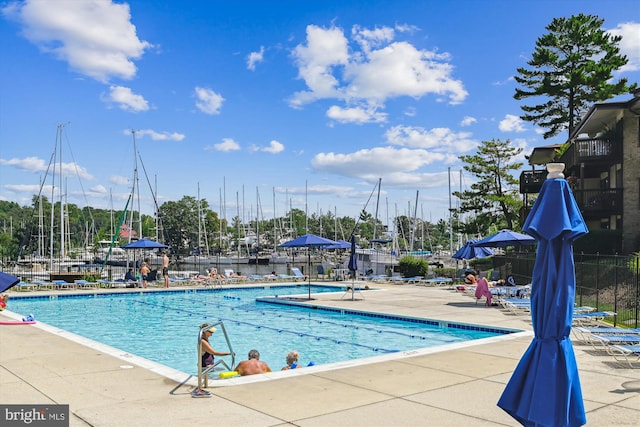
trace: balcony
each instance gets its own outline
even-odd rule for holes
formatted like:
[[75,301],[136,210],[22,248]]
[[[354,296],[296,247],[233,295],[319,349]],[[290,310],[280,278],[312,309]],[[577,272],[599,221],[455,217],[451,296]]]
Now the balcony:
[[600,215],[617,215],[622,214],[622,189],[609,189],[605,190],[574,190],[573,192],[581,212],[585,215],[591,214]]
[[566,164],[568,168],[583,163],[587,165],[592,164],[614,164],[622,161],[621,143],[616,139],[587,139],[585,140],[576,140],[561,157],[559,161]]
[[519,182],[520,184],[520,194],[535,193],[539,193],[540,190],[546,178],[547,174],[547,170],[535,170],[533,171],[524,171],[521,173]]
[[[572,190],[581,213],[588,218],[609,216],[622,214],[622,189],[610,189],[606,190]],[[520,220],[520,226],[522,227],[527,217],[531,211],[531,207],[524,206],[519,210]]]

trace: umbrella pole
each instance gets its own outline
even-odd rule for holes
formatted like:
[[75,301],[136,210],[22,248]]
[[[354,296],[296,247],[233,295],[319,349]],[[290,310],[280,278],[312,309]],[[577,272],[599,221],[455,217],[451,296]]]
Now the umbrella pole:
[[308,279],[308,299],[311,300],[311,282],[310,273],[311,267],[310,269],[311,261],[311,257],[310,248],[308,248],[308,269],[307,273]]

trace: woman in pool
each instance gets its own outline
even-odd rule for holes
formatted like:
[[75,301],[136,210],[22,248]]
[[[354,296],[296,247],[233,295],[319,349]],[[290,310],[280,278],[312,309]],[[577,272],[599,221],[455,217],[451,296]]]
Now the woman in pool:
[[207,323],[203,323],[200,327],[202,331],[201,340],[201,360],[203,369],[214,364],[214,356],[227,356],[232,354],[228,352],[219,352],[214,349],[209,342],[209,339],[217,329],[215,327],[211,326]]
[[299,352],[295,350],[290,352],[289,352],[286,357],[286,366],[281,369],[281,370],[285,370],[294,369],[297,367],[299,358]]

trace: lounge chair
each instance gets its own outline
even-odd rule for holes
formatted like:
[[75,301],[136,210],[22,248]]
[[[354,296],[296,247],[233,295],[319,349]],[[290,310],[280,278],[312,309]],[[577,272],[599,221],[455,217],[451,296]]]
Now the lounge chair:
[[98,284],[94,282],[90,282],[86,280],[76,280],[74,281],[76,288],[81,289],[96,289],[98,286]]
[[427,286],[444,286],[450,284],[451,284],[452,280],[451,278],[439,277],[435,277],[427,279],[422,279],[418,284],[418,285]]
[[306,276],[301,272],[299,268],[295,268],[295,267],[290,269],[293,274],[294,281],[302,280],[302,281],[306,280]]
[[41,280],[37,280],[32,283],[37,286],[36,290],[53,290],[55,285],[51,282],[49,282]]
[[77,286],[73,283],[69,283],[64,280],[55,280],[51,283],[53,283],[53,289],[62,290],[66,290],[73,289]]
[[13,287],[13,290],[18,291],[34,291],[38,290],[38,285],[34,283],[29,283],[20,281],[20,282]]
[[630,328],[608,327],[573,327],[572,331],[577,340],[585,342],[591,342],[592,338],[591,337],[592,334],[609,335],[623,335],[640,333],[640,328],[628,329]]
[[640,334],[614,335],[609,335],[591,334],[592,341],[590,342],[595,349],[605,349],[609,353],[611,353],[611,346],[616,345],[640,345]]
[[622,359],[628,363],[631,368],[634,368],[634,363],[640,363],[640,345],[612,345],[610,354],[618,361],[622,361]]
[[597,325],[599,321],[601,321],[608,317],[612,317],[616,316],[616,312],[602,311],[597,312],[579,313],[573,313],[573,322],[575,326],[590,326]]

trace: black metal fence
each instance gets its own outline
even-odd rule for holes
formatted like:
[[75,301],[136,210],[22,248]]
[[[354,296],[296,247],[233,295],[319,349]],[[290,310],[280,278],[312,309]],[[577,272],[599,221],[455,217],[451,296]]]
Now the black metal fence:
[[[575,303],[579,306],[589,306],[594,308],[598,311],[609,311],[617,313],[613,320],[615,325],[638,328],[640,324],[640,256],[629,256],[590,254],[574,254],[576,274],[576,290]],[[493,257],[493,268],[499,268],[504,277],[509,274],[513,275],[518,284],[524,284],[531,283],[535,254],[530,252],[522,253],[516,253]]]

